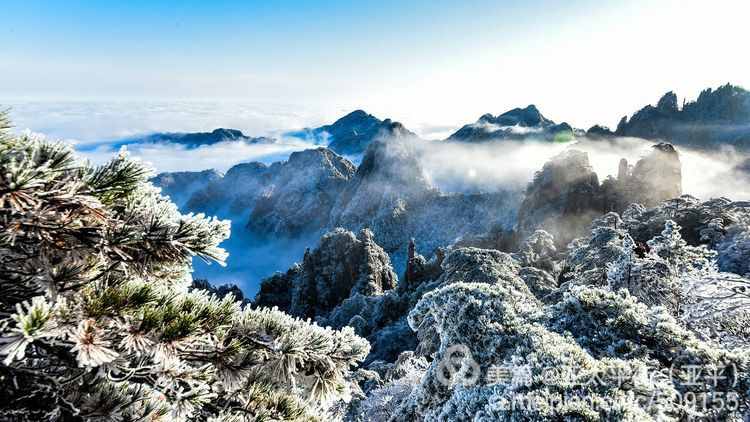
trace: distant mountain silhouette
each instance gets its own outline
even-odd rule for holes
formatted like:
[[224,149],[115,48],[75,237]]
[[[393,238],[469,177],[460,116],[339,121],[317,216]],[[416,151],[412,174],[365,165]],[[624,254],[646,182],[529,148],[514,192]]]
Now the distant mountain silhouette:
[[703,91],[695,101],[685,103],[681,109],[678,105],[676,93],[670,91],[663,95],[655,106],[647,105],[633,115],[630,119],[623,117],[614,132],[599,126],[592,127],[587,133],[597,136],[620,136],[637,137],[654,140],[665,140],[678,145],[704,149],[716,149],[727,144],[743,150],[750,149],[750,92],[738,86],[727,84],[715,90],[709,88]]
[[472,142],[477,142],[501,139],[508,139],[521,140],[529,138],[535,138],[560,141],[569,140],[576,131],[566,122],[558,124],[544,117],[535,105],[530,105],[524,108],[516,108],[496,116],[488,113],[482,116],[474,123],[463,126],[449,137],[447,141]]
[[262,137],[251,137],[244,134],[239,130],[223,128],[218,128],[210,132],[176,133],[158,133],[137,137],[127,138],[114,143],[114,147],[133,145],[160,144],[172,144],[185,146],[190,149],[202,146],[211,145],[223,142],[242,142],[254,144],[275,142],[274,138]]

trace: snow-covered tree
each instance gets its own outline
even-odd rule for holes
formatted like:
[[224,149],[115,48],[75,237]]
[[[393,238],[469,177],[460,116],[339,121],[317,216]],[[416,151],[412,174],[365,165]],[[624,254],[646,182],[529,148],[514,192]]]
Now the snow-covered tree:
[[[229,236],[228,223],[199,215],[183,215],[147,181],[148,168],[122,154],[98,168],[77,160],[69,146],[0,131],[0,351],[4,360],[0,368],[0,420],[55,420],[198,420],[231,421],[301,420],[323,415],[328,404],[347,396],[351,367],[368,355],[369,345],[349,328],[336,331],[294,318],[274,309],[243,308],[230,294],[222,298],[201,290],[189,290],[192,257],[222,263],[227,254],[217,245]],[[10,123],[0,115],[0,127],[6,130]]]
[[414,389],[419,385],[429,364],[424,357],[415,357],[413,352],[403,352],[393,364],[386,364],[389,368],[385,371],[382,384],[368,391],[365,398],[353,406],[347,418],[347,422],[386,422],[393,416],[394,410],[406,400]]
[[537,230],[527,237],[521,246],[518,255],[520,261],[523,266],[529,266],[541,269],[553,274],[555,274],[559,271],[554,262],[556,257],[557,249],[554,242],[554,237],[549,233],[543,230]]
[[[454,283],[426,294],[408,316],[414,330],[437,333],[439,348],[431,355],[432,361],[421,381],[400,404],[390,420],[463,421],[531,421],[554,420],[587,421],[612,420],[645,421],[676,421],[691,418],[714,418],[718,420],[741,420],[746,392],[750,385],[747,370],[750,360],[746,351],[733,352],[699,339],[661,306],[648,307],[624,290],[613,292],[608,287],[573,285],[558,304],[542,306],[522,284],[509,282],[511,273],[497,284],[477,283]],[[715,391],[717,397],[731,397],[731,405],[720,405],[710,400]],[[714,385],[705,379],[712,370],[719,374]],[[692,397],[707,398],[707,406],[694,401]],[[695,369],[702,371],[700,382],[694,381]]]
[[681,274],[691,274],[705,272],[716,271],[714,263],[717,254],[703,246],[689,246],[680,233],[681,228],[678,224],[671,220],[667,220],[663,230],[660,235],[655,237],[647,242],[651,252],[655,255],[665,260],[674,271]]
[[608,213],[593,222],[591,234],[586,238],[575,239],[568,246],[569,251],[566,261],[567,270],[565,277],[573,284],[604,285],[608,284],[608,265],[629,260],[632,253],[632,239],[626,244],[629,237],[619,216],[615,213]]
[[683,282],[684,300],[680,315],[685,324],[704,337],[712,339],[730,348],[750,347],[750,280],[731,273],[724,273],[714,272],[684,277],[681,281]]

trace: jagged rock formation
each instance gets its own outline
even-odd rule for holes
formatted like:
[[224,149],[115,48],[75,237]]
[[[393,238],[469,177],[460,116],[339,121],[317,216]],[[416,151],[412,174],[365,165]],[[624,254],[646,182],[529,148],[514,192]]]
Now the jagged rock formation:
[[340,196],[331,216],[331,225],[351,228],[370,227],[378,234],[379,241],[388,251],[401,246],[402,239],[395,240],[409,222],[409,218],[415,207],[440,196],[439,192],[431,186],[426,179],[416,158],[416,154],[407,143],[388,141],[377,141],[369,147],[352,181]]
[[305,253],[301,263],[295,265],[284,274],[279,273],[263,281],[253,303],[256,306],[276,307],[296,316],[315,319],[320,325],[336,327],[350,326],[376,346],[367,361],[380,360],[393,361],[398,354],[415,346],[416,338],[406,323],[405,316],[413,301],[409,295],[410,289],[398,288],[398,279],[392,268],[388,254],[375,243],[373,233],[365,228],[357,234],[341,229],[337,229],[321,237],[318,247]]
[[243,230],[254,238],[291,239],[341,227],[357,232],[367,227],[376,234],[377,241],[391,256],[398,272],[405,271],[408,241],[413,238],[429,253],[460,238],[485,233],[493,227],[511,229],[520,197],[518,192],[506,192],[463,194],[443,194],[431,186],[423,174],[416,155],[408,140],[390,138],[372,143],[356,171],[352,163],[328,149],[322,148],[293,153],[288,161],[267,166],[260,163],[241,164],[231,168],[223,178],[213,181],[193,194],[184,207],[186,211],[201,212],[233,220],[234,231]]
[[215,180],[203,188],[194,193],[185,204],[185,209],[194,212],[203,212],[209,215],[237,215],[252,209],[255,202],[269,183],[272,175],[268,166],[258,162],[242,163],[231,167],[223,177]]
[[218,172],[214,170],[205,170],[198,172],[175,172],[161,173],[151,179],[151,183],[161,188],[162,194],[169,197],[173,202],[179,206],[183,206],[195,193],[211,183],[219,179],[223,176]]
[[[694,408],[668,400],[654,404],[647,399],[658,391],[695,395],[707,390],[702,385],[679,382],[689,369],[680,366],[682,361],[710,366],[726,360],[743,369],[747,363],[746,348],[750,334],[744,329],[750,299],[734,302],[746,310],[719,313],[717,319],[694,321],[692,292],[678,288],[706,271],[704,259],[712,255],[707,249],[685,245],[670,222],[662,226],[662,231],[647,242],[650,249],[641,255],[628,232],[631,220],[652,219],[645,214],[628,211],[623,219],[613,212],[596,221],[589,235],[577,241],[567,254],[556,254],[548,233],[538,232],[514,254],[465,247],[449,251],[436,278],[418,285],[408,317],[409,326],[417,333],[417,348],[403,354],[392,364],[376,361],[368,365],[367,395],[355,401],[348,421],[365,421],[372,416],[393,422],[405,420],[505,420],[515,417],[525,420],[567,419],[659,420],[667,413],[681,419],[697,411],[726,421],[738,416],[732,409]],[[645,400],[631,400],[632,384],[617,382],[591,382],[592,374],[622,373],[633,374],[651,371],[679,371],[676,378],[645,378],[637,384]],[[729,391],[744,391],[750,384],[746,370],[742,369],[717,388]],[[552,274],[538,267],[560,268],[567,261],[566,276],[571,280],[560,287]],[[560,397],[584,397],[573,405],[556,406]],[[703,204],[705,214],[714,214],[728,205]],[[728,290],[717,290],[718,301]],[[705,323],[719,331],[705,331]],[[615,403],[601,408],[593,403],[605,403]],[[657,208],[654,214],[668,213]]]
[[653,206],[667,199],[676,198],[682,194],[682,182],[681,165],[677,151],[671,144],[661,143],[653,146],[651,153],[638,161],[630,174],[624,176],[622,181],[631,195],[630,202],[636,202],[648,207]]
[[480,117],[475,123],[464,126],[450,136],[447,141],[472,142],[486,141],[496,139],[510,139],[521,140],[529,138],[544,139],[558,141],[566,141],[571,139],[574,134],[579,131],[573,129],[569,124],[565,122],[558,124],[544,117],[534,105],[530,105],[525,108],[516,108],[496,116],[486,114]]
[[289,135],[308,139],[318,143],[327,144],[329,148],[339,154],[346,155],[358,155],[363,153],[374,140],[398,137],[416,137],[416,135],[408,130],[400,123],[389,119],[381,120],[362,110],[356,110],[339,119],[332,124],[323,126],[317,128],[288,133]]
[[241,289],[236,284],[212,285],[207,279],[194,279],[189,289],[196,289],[205,290],[222,298],[227,295],[232,295],[235,301],[238,301],[248,305],[251,301],[245,297]]
[[[357,294],[368,296],[380,295],[397,286],[397,277],[390,265],[390,257],[375,243],[373,234],[368,230],[361,230],[357,236],[340,228],[321,237],[320,245],[316,249],[306,252],[302,262],[288,272],[286,276],[278,276],[265,281],[255,300],[256,305],[273,305],[295,316],[311,318],[325,315],[345,299]],[[288,298],[279,296],[283,291],[279,286],[287,289]],[[287,302],[289,308],[282,308]]]
[[695,101],[686,103],[679,109],[676,95],[672,92],[666,93],[658,102],[656,106],[648,105],[633,115],[630,119],[624,116],[614,133],[618,136],[629,136],[650,139],[661,139],[675,144],[705,149],[715,149],[723,145],[729,145],[745,150],[750,148],[750,92],[740,87],[727,84],[715,90],[710,88],[703,91]]
[[445,250],[441,248],[436,249],[434,258],[430,260],[417,253],[415,240],[411,239],[408,246],[407,254],[406,269],[399,287],[400,290],[413,290],[421,284],[427,281],[436,279],[442,273],[442,266],[445,256]]
[[439,196],[439,192],[431,186],[425,177],[417,160],[416,153],[407,142],[377,141],[368,148],[354,177],[340,196],[331,217],[332,225],[348,227],[378,218],[397,217],[403,214],[406,203],[423,201],[430,197]]
[[677,150],[670,144],[661,143],[653,146],[649,154],[638,161],[632,168],[625,159],[621,160],[618,167],[617,179],[608,178],[602,183],[601,192],[603,210],[621,212],[632,203],[638,203],[647,207],[652,207],[665,200],[679,197],[682,193],[682,177],[681,164]]
[[527,189],[525,198],[520,208],[517,227],[520,232],[529,233],[535,229],[542,228],[553,234],[556,239],[571,239],[583,231],[594,217],[602,213],[603,208],[599,180],[589,162],[587,153],[575,150],[567,150],[545,164],[542,170],[536,174],[532,182]]
[[718,252],[717,263],[721,270],[742,275],[750,273],[750,202],[734,202],[722,197],[703,202],[689,195],[684,195],[678,198],[664,202],[655,207],[649,208],[635,205],[628,208],[623,214],[623,221],[633,239],[642,243],[658,235],[668,220],[674,221],[681,227],[680,235],[690,246],[706,245]]
[[562,245],[578,236],[587,229],[592,219],[609,211],[623,212],[631,203],[638,203],[650,208],[666,200],[678,197],[682,194],[681,165],[678,152],[672,145],[662,143],[653,146],[651,152],[640,160],[631,168],[623,158],[618,165],[617,179],[609,178],[600,184],[598,177],[590,165],[587,153],[575,150],[567,150],[544,165],[543,169],[535,175],[534,179],[527,189],[525,198],[520,208],[517,229],[523,237],[539,227],[553,234],[555,241]]
[[273,175],[254,206],[248,222],[248,227],[252,232],[266,236],[292,236],[324,228],[338,198],[346,187],[355,170],[354,164],[326,148],[291,153],[287,162],[274,164],[268,171]]
[[397,269],[402,272],[406,264],[408,243],[413,238],[428,251],[452,243],[459,237],[483,233],[496,226],[511,226],[519,199],[514,193],[503,192],[480,194],[443,194],[431,186],[423,174],[414,150],[409,143],[391,140],[374,142],[368,149],[355,175],[340,196],[331,214],[330,227],[342,226],[354,231],[367,226],[375,233],[379,244],[392,255]]
[[590,139],[597,139],[606,138],[614,136],[614,132],[612,132],[607,126],[595,125],[591,127],[586,131],[586,137]]
[[[402,351],[415,349],[417,339],[406,320],[408,312],[425,293],[450,284],[466,281],[496,284],[511,282],[528,285],[539,298],[548,298],[557,287],[555,276],[544,269],[550,246],[542,240],[525,246],[517,255],[487,249],[463,248],[440,250],[429,260],[418,254],[414,242],[409,243],[410,257],[404,280],[398,282],[387,255],[374,241],[373,233],[363,229],[358,236],[341,228],[322,236],[318,247],[305,253],[302,262],[293,266],[284,274],[280,273],[263,281],[254,301],[254,306],[276,307],[297,316],[315,319],[319,324],[335,327],[352,326],[358,334],[368,338],[373,347],[367,363],[379,360],[393,361]],[[519,274],[507,280],[508,273]]]
[[[209,215],[218,215],[224,217],[230,215],[239,214],[249,209],[263,191],[263,187],[268,183],[269,176],[268,167],[264,163],[240,163],[232,167],[222,176],[214,178],[200,188],[188,193],[187,199],[180,204],[185,211],[205,213]],[[155,186],[162,186],[161,180],[154,180]],[[164,173],[167,177],[173,173]]]
[[[339,296],[328,293],[336,283],[327,273],[339,277],[348,270],[327,263],[334,254],[347,263],[346,245],[372,244],[365,255],[387,257],[368,231],[357,237],[340,229],[322,239],[320,247],[306,254],[303,263],[264,282],[255,304],[307,311],[303,314],[331,327],[351,326],[373,346],[359,381],[363,391],[351,407],[353,414],[382,414],[394,421],[407,420],[423,413],[444,415],[450,420],[463,420],[462,402],[468,416],[474,416],[502,390],[491,388],[475,390],[470,401],[461,395],[469,390],[457,388],[451,382],[439,382],[438,367],[446,358],[449,346],[462,343],[485,375],[493,365],[532,365],[534,371],[561,365],[592,367],[604,372],[623,365],[639,367],[641,357],[671,361],[675,356],[660,338],[676,331],[680,349],[694,354],[696,359],[714,359],[696,334],[703,323],[677,325],[687,301],[674,284],[687,272],[679,260],[701,267],[691,256],[712,256],[703,249],[682,245],[678,238],[666,236],[664,219],[672,217],[686,223],[683,231],[694,233],[692,240],[716,246],[719,257],[739,269],[749,261],[750,205],[722,200],[701,203],[685,196],[648,209],[640,205],[629,206],[621,218],[612,212],[596,221],[590,235],[576,241],[568,252],[558,252],[550,234],[537,230],[511,253],[467,247],[449,247],[428,260],[417,253],[417,242],[409,242],[404,280],[386,289],[383,282],[367,283],[375,288],[359,289],[355,279],[383,280],[384,269],[390,265],[384,258],[371,260],[380,263],[354,272],[357,276],[340,278]],[[733,340],[742,344],[750,337],[739,330],[732,316],[716,322],[721,329],[729,330]],[[572,393],[608,397],[617,393],[601,387],[597,390],[576,390]],[[624,281],[612,268],[635,266]],[[637,406],[627,411],[636,421],[646,416]],[[585,165],[585,156],[573,152],[567,159]],[[737,355],[721,349],[722,358],[739,362]],[[617,324],[597,322],[601,315]],[[624,348],[612,350],[612,344],[622,344]],[[608,284],[625,291],[609,290]],[[639,239],[649,242],[646,250]],[[625,177],[632,177],[633,169],[629,169]],[[729,243],[735,248],[719,249]],[[382,394],[389,400],[377,402]],[[561,384],[554,388],[572,388]]]
[[260,163],[243,163],[230,168],[224,177],[214,179],[203,188],[194,192],[186,202],[184,207],[187,211],[202,212],[246,221],[248,229],[254,234],[265,236],[295,236],[303,233],[314,232],[327,226],[329,215],[338,197],[355,171],[354,164],[325,147],[292,153],[287,161],[274,163],[270,166]]

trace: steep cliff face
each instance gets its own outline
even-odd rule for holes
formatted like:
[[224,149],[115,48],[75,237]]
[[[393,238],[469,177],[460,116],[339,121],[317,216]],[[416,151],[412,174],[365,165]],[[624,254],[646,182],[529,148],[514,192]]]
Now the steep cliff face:
[[208,185],[217,180],[221,179],[222,175],[218,172],[214,170],[207,170],[198,172],[179,172],[161,173],[150,180],[156,186],[161,188],[163,194],[169,197],[173,202],[179,206],[185,205],[195,193],[201,190]]
[[636,202],[648,207],[654,206],[665,200],[679,197],[682,193],[682,181],[681,164],[678,153],[674,146],[664,143],[652,146],[652,152],[637,162],[630,175],[624,182],[632,196],[628,199],[632,202]]
[[[234,166],[223,177],[215,176],[189,193],[182,186],[178,191],[189,198],[183,201],[185,211],[202,212],[240,221],[255,235],[291,237],[316,231],[326,227],[332,209],[338,197],[354,174],[356,169],[350,161],[326,148],[319,148],[292,153],[287,161],[274,163],[270,166],[260,163],[245,163]],[[164,185],[171,179],[181,180],[186,178],[179,173],[160,175],[159,183]]]
[[633,115],[629,120],[624,116],[614,133],[619,136],[627,136],[665,140],[675,144],[705,149],[716,149],[723,145],[729,145],[744,150],[750,148],[750,93],[742,88],[728,84],[715,89],[704,90],[695,101],[686,103],[681,110],[678,106],[676,96],[672,91],[665,94],[658,102],[656,106],[648,105]]
[[263,281],[253,303],[254,306],[278,307],[296,316],[311,318],[323,326],[337,327],[352,326],[358,334],[367,338],[373,346],[368,362],[379,360],[393,362],[402,351],[415,349],[416,337],[406,322],[406,314],[421,294],[417,291],[421,284],[437,278],[442,271],[441,260],[425,260],[415,252],[415,257],[424,264],[413,271],[412,283],[400,284],[385,251],[376,242],[371,231],[364,229],[357,235],[342,229],[337,229],[323,236],[315,249],[306,252],[301,263],[294,265],[285,273],[279,273]]
[[275,164],[270,169],[272,176],[258,198],[248,221],[248,227],[252,232],[266,236],[295,236],[299,234],[318,230],[326,227],[329,216],[338,198],[355,172],[354,164],[326,148],[315,149],[292,153],[287,162]]
[[201,189],[194,192],[186,203],[184,209],[194,212],[201,212],[211,215],[239,215],[245,213],[250,209],[272,177],[269,167],[262,163],[255,162],[238,164],[229,169],[223,177],[215,179]]
[[623,212],[632,202],[648,207],[652,207],[666,200],[679,197],[682,193],[681,164],[677,150],[670,144],[661,143],[653,146],[651,152],[642,158],[631,168],[625,159],[619,162],[616,179],[608,178],[601,184],[591,166],[586,153],[574,150],[568,150],[549,161],[535,176],[526,193],[526,197],[520,207],[517,228],[523,238],[535,229],[540,228],[552,233],[559,244],[565,244],[586,230],[593,218],[610,211]]
[[649,153],[638,161],[635,166],[630,166],[626,159],[621,159],[616,179],[608,178],[602,184],[602,197],[603,211],[607,212],[611,211],[622,212],[632,203],[637,203],[647,207],[652,207],[666,200],[676,198],[682,195],[682,175],[680,158],[676,148],[670,144],[661,143],[653,146]]
[[264,281],[254,303],[259,306],[276,306],[293,315],[307,318],[324,317],[336,306],[351,296],[358,294],[369,296],[381,295],[386,291],[397,287],[398,279],[390,264],[390,257],[375,243],[373,234],[368,230],[361,230],[358,235],[342,229],[338,229],[323,236],[318,247],[305,253],[302,262],[291,269],[284,275],[277,275]]
[[391,139],[387,141],[376,141],[368,148],[358,169],[352,180],[342,192],[331,215],[332,226],[351,227],[378,219],[387,219],[396,220],[405,213],[407,206],[411,203],[419,202],[439,194],[428,182],[417,160],[416,153],[409,144]]
[[553,234],[556,239],[570,239],[587,227],[593,217],[601,213],[603,208],[600,184],[597,176],[590,164],[587,153],[575,150],[568,150],[549,161],[536,175],[526,191],[526,196],[520,207],[517,227],[521,233],[531,233],[534,229],[541,228]]
[[408,243],[413,238],[427,251],[449,244],[462,237],[486,232],[493,226],[511,226],[515,218],[515,211],[520,200],[518,194],[506,192],[479,194],[443,194],[431,186],[424,175],[414,150],[406,142],[392,140],[376,142],[369,147],[357,172],[340,196],[331,214],[330,227],[344,227],[351,230],[367,227],[373,230],[379,243],[392,255],[396,267],[400,272],[405,269]]

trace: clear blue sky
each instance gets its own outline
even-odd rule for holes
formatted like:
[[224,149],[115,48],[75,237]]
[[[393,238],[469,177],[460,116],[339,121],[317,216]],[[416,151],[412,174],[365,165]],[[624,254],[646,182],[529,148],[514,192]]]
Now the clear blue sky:
[[596,122],[614,124],[620,116],[672,89],[692,99],[702,88],[728,82],[750,86],[749,32],[746,20],[750,10],[747,1],[586,1],[366,1],[26,1],[5,0],[2,5],[0,79],[0,98],[111,99],[223,99],[276,102],[335,109],[364,108],[379,115],[417,124],[444,122],[448,125],[475,119],[484,112],[498,113],[514,106],[535,103],[551,118],[586,125]]

